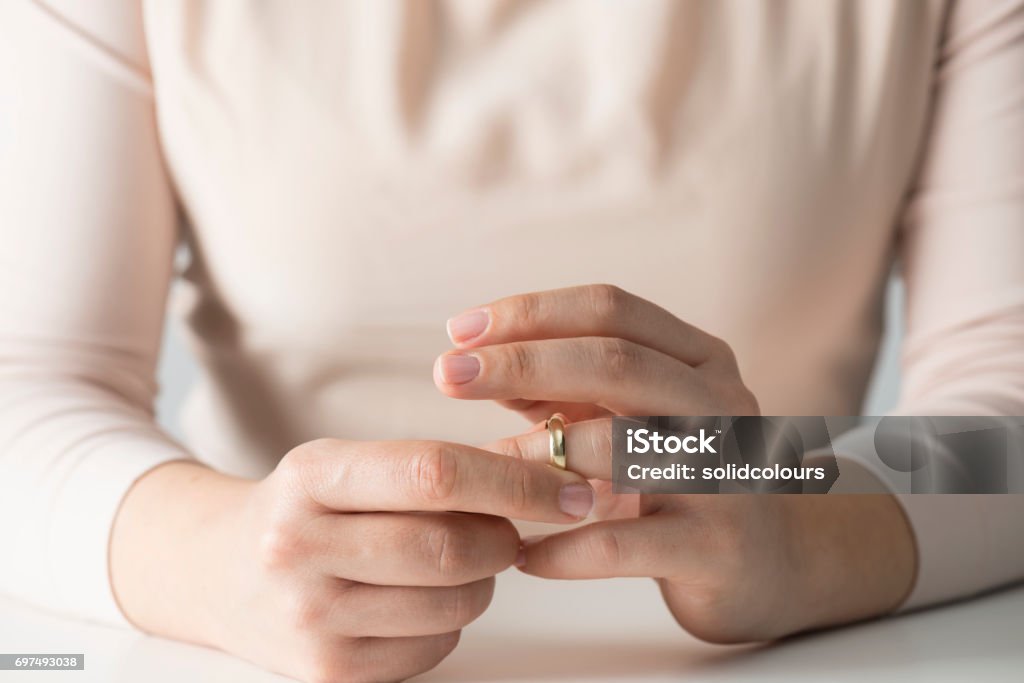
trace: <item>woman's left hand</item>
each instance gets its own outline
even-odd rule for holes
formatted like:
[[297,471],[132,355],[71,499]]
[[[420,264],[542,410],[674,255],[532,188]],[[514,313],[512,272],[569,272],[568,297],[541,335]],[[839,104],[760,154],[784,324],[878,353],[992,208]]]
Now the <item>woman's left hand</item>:
[[[494,399],[538,422],[559,411],[572,421],[566,431],[567,466],[590,479],[605,482],[602,508],[609,519],[525,543],[525,572],[552,578],[656,577],[670,611],[684,628],[699,637],[718,642],[764,640],[815,627],[842,623],[883,613],[897,605],[912,584],[916,564],[912,533],[893,496],[681,495],[608,495],[611,469],[610,415],[759,415],[757,400],[741,380],[733,352],[725,342],[684,322],[658,306],[611,286],[597,285],[508,297],[449,320],[449,333],[458,349],[440,356],[434,370],[436,385],[449,396],[465,399]],[[548,459],[548,434],[537,430],[487,447],[491,450],[542,462]]]
[[[909,592],[917,567],[912,533],[895,498],[890,495],[656,494],[617,494],[613,498],[633,500],[639,507],[637,516],[595,522],[563,532],[524,540],[525,559],[519,568],[528,574],[555,579],[589,579],[619,577],[655,577],[669,610],[685,630],[707,641],[727,643],[769,640],[805,630],[846,623],[883,614],[895,608]],[[600,418],[566,425],[567,467],[590,479],[610,480],[612,467],[610,418]],[[548,431],[538,430],[489,445],[487,450],[538,462],[549,461]]]

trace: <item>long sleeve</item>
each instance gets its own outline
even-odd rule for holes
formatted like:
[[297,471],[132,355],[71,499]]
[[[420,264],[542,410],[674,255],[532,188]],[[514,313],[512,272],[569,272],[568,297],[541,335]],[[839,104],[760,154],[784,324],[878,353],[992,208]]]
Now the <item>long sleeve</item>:
[[[1023,0],[963,0],[952,5],[937,67],[933,120],[920,174],[909,198],[900,236],[900,256],[907,292],[906,335],[902,351],[903,385],[897,415],[1024,415],[1024,13]],[[915,534],[919,558],[918,578],[904,610],[961,597],[1024,579],[1024,495],[916,495],[899,496]],[[872,433],[862,429],[846,434],[834,442],[838,457],[864,464],[883,480],[887,477],[874,455]]]
[[107,556],[110,530],[122,497],[138,477],[160,463],[190,456],[158,428],[153,418],[154,375],[176,238],[176,209],[159,149],[139,8],[124,2],[67,3],[62,9],[51,3],[14,0],[0,4],[0,311],[0,535],[5,541],[0,566],[0,591],[54,610],[101,621],[124,623],[109,586]]

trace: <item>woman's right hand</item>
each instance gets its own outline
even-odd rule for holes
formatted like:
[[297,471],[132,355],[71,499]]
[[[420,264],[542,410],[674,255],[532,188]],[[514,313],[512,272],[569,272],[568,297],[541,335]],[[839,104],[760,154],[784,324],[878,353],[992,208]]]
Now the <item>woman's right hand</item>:
[[437,442],[355,442],[325,439],[304,444],[291,451],[265,480],[253,482],[227,477],[194,463],[178,462],[158,467],[139,480],[126,497],[117,516],[111,544],[111,572],[114,591],[127,617],[147,632],[217,647],[276,671],[311,681],[384,681],[404,679],[434,667],[456,646],[461,629],[480,615],[491,600],[495,575],[517,561],[521,539],[507,518],[559,523],[573,523],[589,514],[594,494],[585,480],[577,474],[456,444]]

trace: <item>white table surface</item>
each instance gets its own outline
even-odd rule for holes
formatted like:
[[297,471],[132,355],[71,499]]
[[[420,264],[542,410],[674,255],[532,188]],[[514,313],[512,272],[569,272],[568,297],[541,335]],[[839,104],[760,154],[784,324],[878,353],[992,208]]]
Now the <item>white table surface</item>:
[[[492,608],[465,632],[458,648],[439,668],[415,679],[419,682],[546,681],[658,682],[677,681],[1002,681],[1024,682],[1024,588],[1011,589],[952,606],[793,639],[769,646],[722,647],[703,644],[685,635],[667,613],[651,580],[565,582],[545,581],[511,571],[501,574]],[[290,681],[218,652],[117,629],[62,619],[0,598],[0,652],[86,653],[86,670],[58,672],[0,672],[0,681],[135,683],[273,682]]]

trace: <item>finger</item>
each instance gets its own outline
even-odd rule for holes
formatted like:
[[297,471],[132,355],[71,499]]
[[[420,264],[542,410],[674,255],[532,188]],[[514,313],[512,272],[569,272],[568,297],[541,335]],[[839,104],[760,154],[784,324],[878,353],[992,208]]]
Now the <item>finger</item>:
[[508,519],[484,515],[448,513],[365,513],[356,515],[322,515],[308,523],[299,542],[303,557],[321,571],[332,576],[370,584],[398,586],[456,586],[492,576],[512,565],[519,550],[519,535]]
[[588,420],[611,415],[611,412],[597,405],[586,403],[544,401],[540,400],[511,399],[497,401],[504,407],[519,413],[532,422],[539,422],[545,420],[555,413],[560,413],[565,416],[567,420],[576,421]]
[[[700,410],[707,407],[706,392],[698,391],[702,379],[693,368],[658,351],[621,339],[594,337],[509,343],[443,354],[435,364],[435,384],[448,396],[464,399],[524,399],[594,403],[619,414],[703,414]],[[469,374],[470,365],[476,370]]]
[[[588,479],[610,480],[612,473],[612,421],[608,418],[577,422],[569,422],[564,429],[565,443],[566,467]],[[549,433],[545,428],[496,441],[486,446],[487,450],[528,461],[540,463],[548,463],[550,459]]]
[[674,316],[663,308],[614,286],[600,284],[523,294],[501,299],[485,306],[465,312],[448,321],[449,336],[459,348],[469,348],[518,341],[592,336],[621,338],[659,351],[685,363],[696,366],[709,359],[720,342],[714,337]]
[[531,521],[562,523],[574,522],[588,515],[593,505],[593,492],[586,480],[574,473],[531,462],[521,461],[460,444],[424,441],[378,442],[353,442],[325,439],[309,443],[289,454],[300,492],[322,507],[338,511],[452,511],[475,512]]
[[645,517],[597,522],[556,534],[524,542],[525,563],[519,568],[526,573],[554,579],[589,579],[619,577],[671,577],[683,573],[699,554],[694,552],[690,536],[675,519],[665,516],[652,515]]
[[461,632],[455,631],[450,633],[429,636],[386,638],[367,638],[356,641],[356,648],[346,669],[346,675],[338,680],[351,681],[400,681],[434,668],[456,648]]
[[331,606],[332,622],[328,627],[335,633],[356,637],[370,636],[381,637],[405,637],[445,633],[461,629],[482,615],[492,599],[495,582],[493,576],[469,584],[447,587],[376,586],[357,584],[347,587],[342,595],[334,599]]

